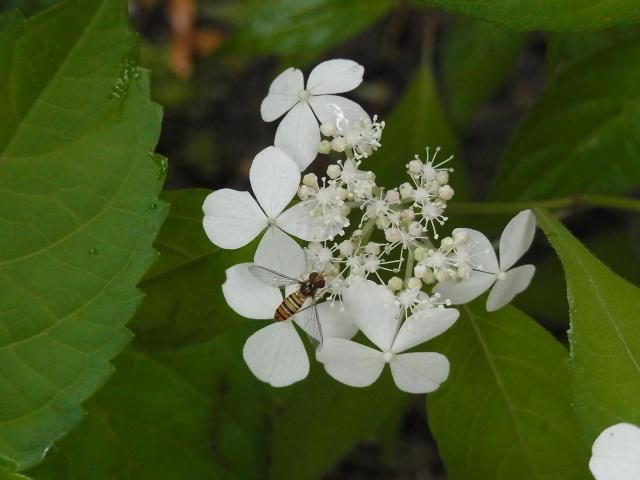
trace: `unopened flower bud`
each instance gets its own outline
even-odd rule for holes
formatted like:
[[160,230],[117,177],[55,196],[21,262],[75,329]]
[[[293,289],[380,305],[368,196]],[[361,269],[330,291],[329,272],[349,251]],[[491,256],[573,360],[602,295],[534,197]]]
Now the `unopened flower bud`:
[[426,273],[428,269],[425,265],[418,263],[420,264],[415,265],[413,271],[416,278],[422,279]]
[[446,249],[447,250],[454,246],[454,239],[450,237],[446,237],[442,239],[440,244],[442,248]]
[[321,154],[328,154],[330,153],[332,149],[331,144],[332,143],[327,140],[323,140],[319,143],[318,148],[318,152]]
[[301,185],[298,190],[298,195],[300,199],[304,201],[308,199],[311,193],[313,193],[313,189],[312,189],[305,185]]
[[444,185],[448,183],[449,179],[449,175],[448,171],[444,170],[441,170],[436,173],[435,178],[437,182],[441,185]]
[[407,288],[411,290],[417,290],[421,289],[422,285],[422,283],[420,279],[415,277],[412,277],[408,279],[407,284]]
[[415,159],[410,161],[407,165],[407,166],[409,173],[416,175],[420,174],[423,168],[423,163],[419,160]]
[[400,218],[403,222],[407,223],[411,223],[415,218],[415,213],[412,209],[408,208],[410,209],[405,209],[400,212]]
[[414,251],[414,259],[419,262],[426,258],[428,255],[428,251],[422,247],[416,247]]
[[344,200],[348,198],[349,193],[346,188],[339,188],[337,191],[337,195],[339,199],[344,201]]
[[448,201],[449,200],[454,197],[454,190],[448,185],[444,185],[438,188],[438,196],[444,200]]
[[399,186],[399,192],[402,199],[410,198],[413,194],[413,187],[407,182],[404,183]]
[[339,244],[339,250],[341,255],[346,256],[351,256],[353,252],[354,248],[354,246],[351,240],[345,240]]
[[436,281],[436,277],[432,270],[428,269],[424,274],[422,278],[423,283],[427,284],[431,284],[435,282]]
[[303,185],[316,189],[318,188],[317,177],[314,173],[309,173],[304,176],[302,181]]
[[[335,164],[332,164],[327,167],[327,174],[329,178],[334,179],[338,178],[339,177],[341,173],[341,169],[339,165]],[[330,145],[328,149],[331,149]]]
[[389,222],[388,218],[384,217],[379,217],[377,218],[376,219],[375,224],[378,229],[383,230],[389,226]]
[[346,143],[343,137],[335,137],[331,142],[331,148],[335,151],[341,153],[339,152],[344,152],[344,151],[346,147]]
[[379,255],[381,250],[379,244],[374,242],[369,242],[365,247],[365,251],[367,254],[374,255]]
[[402,279],[396,276],[392,276],[388,281],[388,286],[391,291],[396,292],[394,291],[398,291],[403,288],[403,283]]
[[335,135],[336,130],[335,125],[331,122],[323,122],[320,126],[320,130],[323,136],[331,137]]
[[389,242],[396,242],[400,240],[401,238],[401,233],[398,228],[393,227],[392,228],[388,228],[384,231],[386,240]]
[[399,192],[396,190],[388,190],[385,195],[385,201],[390,204],[396,204],[401,202],[399,201],[401,201]]
[[408,230],[409,234],[414,237],[420,237],[423,233],[423,229],[421,225],[418,222],[414,221],[409,225]]

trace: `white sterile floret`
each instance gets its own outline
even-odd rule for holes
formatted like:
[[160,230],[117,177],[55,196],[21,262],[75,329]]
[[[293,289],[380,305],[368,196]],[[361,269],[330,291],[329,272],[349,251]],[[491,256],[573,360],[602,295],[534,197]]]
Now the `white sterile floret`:
[[[307,241],[322,241],[336,234],[336,227],[329,228],[321,221],[311,215],[314,203],[302,202],[286,210],[284,209],[297,193],[301,175],[298,166],[287,154],[274,147],[267,147],[254,158],[249,175],[255,199],[248,193],[229,189],[218,190],[208,195],[203,204],[204,219],[203,226],[208,238],[217,246],[227,249],[235,249],[246,245],[266,229],[255,255],[255,262],[274,269],[279,263],[274,264],[270,252],[288,251],[295,241],[283,232]],[[290,273],[285,262],[281,271],[286,274]]]
[[[276,387],[285,386],[305,378],[309,369],[309,363],[305,348],[293,324],[295,322],[311,336],[316,335],[303,311],[287,320],[274,322],[257,331],[246,340],[243,350],[243,356],[252,373],[259,379]],[[226,280],[222,287],[225,299],[230,307],[238,314],[249,319],[266,320],[273,320],[275,311],[283,300],[283,295],[280,289],[262,281],[249,271],[250,263],[241,263],[226,270]],[[325,302],[318,305],[318,315],[324,339],[335,337],[350,338],[357,332],[357,328],[344,313],[343,309],[332,307],[330,302]],[[294,278],[302,278],[307,272],[303,255],[301,263],[297,263],[294,268],[298,270]],[[299,254],[290,251],[286,253],[292,260],[301,258]],[[303,250],[296,244],[296,249]]]
[[640,427],[627,423],[619,423],[604,430],[595,441],[592,448],[592,455],[588,466],[596,480],[640,480]]
[[411,315],[402,323],[402,310],[393,294],[389,289],[368,280],[353,278],[343,292],[345,311],[364,334],[378,349],[373,348],[345,339],[327,339],[317,354],[318,360],[324,364],[327,373],[342,383],[356,387],[364,387],[373,383],[380,375],[386,363],[390,365],[392,376],[399,389],[412,393],[425,393],[435,391],[449,375],[449,363],[445,356],[438,353],[426,352],[402,353],[441,334],[454,324],[458,317],[458,310],[443,308],[427,309],[421,310]]
[[335,134],[343,135],[353,122],[363,119],[369,120],[368,115],[357,103],[335,94],[351,91],[361,83],[364,70],[362,66],[351,60],[338,59],[322,62],[311,71],[305,87],[302,71],[292,67],[284,71],[272,82],[268,94],[261,104],[261,114],[264,121],[271,122],[286,114],[277,128],[274,145],[291,155],[303,171],[316,157],[321,138],[319,123],[334,125]]
[[443,298],[449,299],[454,305],[468,303],[490,288],[491,290],[486,303],[487,311],[495,311],[506,305],[519,293],[525,290],[531,281],[535,272],[535,268],[532,264],[511,268],[526,252],[531,245],[535,234],[536,224],[535,218],[531,210],[526,210],[517,214],[507,225],[502,233],[499,246],[500,256],[499,263],[495,252],[487,237],[477,231],[469,229],[456,229],[453,234],[454,239],[466,236],[468,240],[467,250],[461,248],[457,255],[465,255],[470,262],[473,269],[469,277],[461,281],[450,281],[445,278],[435,287],[434,291],[441,294]]

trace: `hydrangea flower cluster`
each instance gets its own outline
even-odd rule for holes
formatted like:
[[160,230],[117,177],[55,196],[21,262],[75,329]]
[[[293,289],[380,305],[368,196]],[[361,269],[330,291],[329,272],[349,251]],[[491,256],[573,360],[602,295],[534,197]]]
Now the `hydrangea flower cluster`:
[[[413,349],[450,329],[460,314],[453,306],[472,301],[491,287],[486,309],[497,311],[528,286],[536,269],[531,265],[512,268],[532,244],[536,226],[532,211],[521,211],[505,228],[499,243],[500,261],[490,242],[480,231],[456,227],[450,236],[441,237],[448,203],[455,195],[448,181],[453,171],[448,165],[452,157],[443,158],[439,148],[425,150],[425,155],[406,160],[407,182],[388,189],[377,183],[375,173],[366,169],[366,161],[380,147],[384,125],[352,101],[337,95],[360,85],[364,69],[354,61],[340,59],[323,62],[312,70],[305,86],[301,71],[289,67],[274,80],[260,110],[265,121],[273,121],[284,115],[271,146],[257,154],[248,174],[253,194],[223,188],[210,194],[204,202],[204,229],[210,240],[223,249],[241,248],[262,234],[252,262],[229,267],[222,289],[230,308],[246,318],[271,321],[247,339],[243,351],[244,360],[257,378],[279,388],[306,378],[310,367],[307,351],[298,331],[305,332],[327,373],[344,384],[362,388],[376,381],[387,363],[397,387],[411,393],[433,392],[448,376],[450,364],[444,355],[433,352],[417,352]],[[320,154],[333,154],[325,175],[301,174]]]

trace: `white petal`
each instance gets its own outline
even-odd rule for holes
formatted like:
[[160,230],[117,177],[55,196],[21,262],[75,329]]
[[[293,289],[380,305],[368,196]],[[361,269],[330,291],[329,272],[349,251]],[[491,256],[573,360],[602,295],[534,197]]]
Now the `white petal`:
[[303,344],[291,321],[273,323],[259,330],[249,337],[245,343],[243,350],[243,357],[253,374],[262,381],[270,384],[275,387],[283,387],[303,379],[308,375],[309,367],[309,361]]
[[368,115],[360,105],[344,97],[333,95],[321,95],[319,96],[313,96],[309,98],[309,103],[321,123],[329,122],[334,124],[338,133],[343,134],[353,122],[364,119],[369,119]]
[[592,448],[592,456],[589,463],[589,467],[596,480],[640,480],[640,428],[627,423],[619,423],[604,430],[595,441]]
[[344,384],[355,387],[365,387],[371,385],[380,376],[385,364],[381,352],[360,344],[344,339],[327,339],[317,354],[317,359],[324,364],[325,369],[330,376]]
[[301,176],[297,164],[284,152],[274,147],[267,147],[255,156],[249,174],[251,186],[258,202],[269,218],[275,219],[295,196],[300,183]]
[[343,291],[343,299],[346,311],[361,331],[377,346],[384,352],[390,350],[393,340],[398,330],[399,324],[399,308],[396,304],[394,295],[386,287],[358,277],[351,277]]
[[328,302],[324,302],[318,305],[318,313],[322,329],[324,339],[335,338],[350,339],[357,333],[358,328],[353,322],[341,302]]
[[265,122],[270,122],[278,118],[295,105],[299,100],[298,93],[304,89],[304,78],[302,72],[296,68],[290,67],[275,78],[271,84],[268,94],[262,102],[260,110],[262,118]]
[[434,308],[435,309],[424,310],[411,315],[402,325],[393,343],[392,352],[396,353],[404,351],[429,340],[441,334],[453,325],[459,316],[459,312],[455,309],[449,308],[442,309]]
[[212,243],[224,249],[235,249],[244,246],[256,237],[267,225],[267,218],[251,195],[247,192],[242,192],[230,189],[220,189],[208,195],[203,204],[203,211],[205,215],[202,223],[206,234]]
[[309,105],[305,102],[300,102],[290,110],[280,123],[275,134],[274,145],[288,154],[298,165],[301,171],[305,170],[312,161],[317,157],[320,140],[320,136],[319,125]]
[[495,311],[510,303],[513,298],[527,288],[533,278],[536,268],[532,265],[522,265],[506,272],[506,277],[502,280],[497,280],[494,285],[487,299],[486,306],[488,312]]
[[536,225],[535,217],[531,210],[525,210],[517,214],[506,226],[501,236],[499,249],[500,255],[500,267],[501,271],[505,271],[512,267],[526,252],[530,247],[533,241],[535,235]]
[[411,393],[428,393],[436,390],[447,378],[449,374],[449,363],[446,357],[438,353],[426,352],[395,354],[390,363],[391,371],[395,382],[399,389]]
[[487,272],[494,273],[498,273],[499,271],[498,260],[494,249],[491,243],[485,235],[478,231],[466,228],[458,228],[453,231],[454,235],[458,231],[464,232],[468,235],[469,241],[469,254],[474,268]]
[[254,260],[255,264],[275,271],[294,278],[297,278],[305,272],[306,266],[306,259],[303,249],[289,236],[278,228],[273,226],[268,228],[261,240],[255,253]]
[[324,241],[332,238],[337,235],[339,231],[343,229],[346,225],[339,223],[325,224],[321,218],[312,216],[311,211],[316,204],[315,200],[309,200],[299,203],[284,211],[276,220],[276,224],[286,232],[296,237],[306,241]]
[[459,282],[451,281],[441,282],[437,284],[433,291],[441,295],[442,299],[449,299],[453,305],[458,305],[468,303],[479,296],[492,286],[496,279],[496,275],[482,272],[473,271],[468,279]]
[[252,274],[248,269],[251,263],[243,263],[232,266],[226,270],[226,279],[222,286],[224,297],[228,304],[235,312],[244,317],[254,319],[272,319],[276,309],[282,301],[283,297],[279,289],[263,282]]
[[307,90],[313,95],[341,93],[353,90],[361,83],[363,79],[364,67],[353,61],[344,59],[335,59],[320,63],[310,73],[307,83]]

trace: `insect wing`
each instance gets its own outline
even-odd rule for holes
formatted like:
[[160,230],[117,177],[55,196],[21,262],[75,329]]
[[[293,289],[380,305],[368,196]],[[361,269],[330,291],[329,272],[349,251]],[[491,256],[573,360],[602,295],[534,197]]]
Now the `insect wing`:
[[249,266],[249,270],[253,275],[266,284],[277,287],[283,287],[294,284],[300,283],[299,280],[280,273],[266,267],[255,265]]
[[323,340],[323,334],[317,307],[316,299],[312,299],[312,303],[298,312],[299,319],[298,321],[300,325],[310,338],[315,347],[322,346]]

